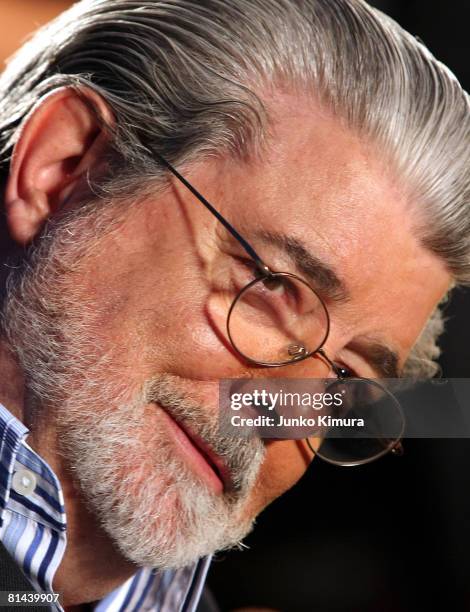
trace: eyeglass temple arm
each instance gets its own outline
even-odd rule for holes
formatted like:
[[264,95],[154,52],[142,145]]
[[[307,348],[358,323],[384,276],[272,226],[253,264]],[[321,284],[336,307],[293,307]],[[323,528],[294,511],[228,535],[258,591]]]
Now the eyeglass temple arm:
[[161,162],[198,200],[210,211],[227,230],[241,245],[246,252],[254,261],[260,272],[266,275],[270,275],[271,271],[254,249],[238,232],[205,197],[174,168],[166,159],[159,155],[157,155]]

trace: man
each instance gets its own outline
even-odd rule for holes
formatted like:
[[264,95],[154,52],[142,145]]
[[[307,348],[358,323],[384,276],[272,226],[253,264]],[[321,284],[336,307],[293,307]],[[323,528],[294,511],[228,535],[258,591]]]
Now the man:
[[[452,285],[470,280],[468,193],[469,101],[452,74],[395,23],[359,0],[171,0],[91,0],[78,3],[29,42],[9,65],[0,85],[0,141],[5,229],[1,402],[1,540],[7,553],[39,592],[60,592],[65,608],[94,603],[97,610],[194,610],[197,604],[211,553],[240,543],[261,509],[292,486],[309,466],[313,454],[305,442],[296,440],[248,441],[220,434],[217,416],[217,381],[223,378],[283,376],[323,377],[348,371],[361,377],[432,372],[441,320],[437,306]],[[244,358],[226,332],[227,312],[238,291],[254,279],[253,253],[274,270],[286,270],[307,279],[328,309],[329,325],[321,350],[309,359],[269,369]]]

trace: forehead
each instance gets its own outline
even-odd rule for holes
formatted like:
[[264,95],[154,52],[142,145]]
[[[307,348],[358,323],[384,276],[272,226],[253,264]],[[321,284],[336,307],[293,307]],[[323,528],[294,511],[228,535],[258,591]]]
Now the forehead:
[[[282,94],[271,107],[273,117],[270,141],[263,161],[230,175],[230,191],[236,195],[232,202],[231,218],[250,229],[254,225],[264,231],[284,234],[302,242],[314,256],[334,268],[349,290],[351,299],[336,312],[335,322],[337,327],[343,325],[350,336],[367,336],[385,341],[405,357],[437,303],[447,289],[451,279],[442,262],[421,246],[418,236],[419,203],[410,202],[405,189],[378,148],[340,124],[337,119],[319,109],[313,102]],[[261,256],[272,253],[272,248],[258,244]]]

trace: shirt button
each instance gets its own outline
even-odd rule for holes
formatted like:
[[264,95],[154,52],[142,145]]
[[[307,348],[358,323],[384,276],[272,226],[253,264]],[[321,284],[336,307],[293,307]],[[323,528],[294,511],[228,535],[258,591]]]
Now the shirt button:
[[34,492],[36,487],[37,481],[35,474],[29,470],[25,469],[21,469],[14,473],[12,480],[12,487],[18,494],[26,496]]

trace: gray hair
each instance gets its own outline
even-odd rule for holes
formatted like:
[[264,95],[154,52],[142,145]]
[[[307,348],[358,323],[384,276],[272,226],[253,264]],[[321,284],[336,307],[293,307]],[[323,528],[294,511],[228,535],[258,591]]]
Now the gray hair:
[[[116,117],[109,174],[96,192],[123,196],[163,175],[159,154],[180,167],[202,157],[224,152],[242,159],[261,153],[268,134],[268,110],[261,100],[264,92],[284,88],[311,94],[356,132],[381,147],[391,168],[398,174],[425,222],[420,235],[422,243],[445,262],[458,284],[470,284],[469,143],[469,98],[451,72],[434,58],[427,49],[392,20],[360,0],[109,0],[83,0],[36,34],[13,59],[0,80],[0,163],[6,165],[24,119],[41,97],[58,86],[90,86],[108,102]],[[432,375],[436,365],[431,362],[439,353],[435,342],[442,329],[442,316],[438,308],[421,335],[403,373]]]

